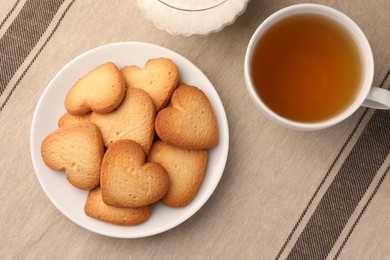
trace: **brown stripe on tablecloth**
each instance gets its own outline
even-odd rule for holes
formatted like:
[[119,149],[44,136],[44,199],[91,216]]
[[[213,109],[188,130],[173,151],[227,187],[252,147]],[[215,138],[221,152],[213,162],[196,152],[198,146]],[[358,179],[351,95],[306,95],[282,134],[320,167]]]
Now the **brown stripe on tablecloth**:
[[368,200],[365,204],[362,210],[359,214],[357,218],[354,222],[352,226],[347,235],[343,241],[334,258],[334,260],[338,259],[339,256],[344,247],[351,235],[361,218],[364,213],[379,189],[390,170],[390,164],[382,175],[379,181],[374,190],[370,196]]
[[0,112],[2,111],[12,94],[19,84],[32,65],[38,57],[47,44],[50,40],[58,28],[61,22],[64,18],[68,11],[75,1],[76,0],[72,0],[68,5],[57,22],[54,28],[51,32],[48,37],[38,51],[34,56],[33,58],[16,82],[0,107]]
[[[287,259],[325,259],[328,255],[358,204],[372,182],[378,171],[385,161],[390,152],[390,111],[376,110],[372,116],[349,154],[310,218],[289,254]],[[366,209],[372,199],[367,202]],[[376,190],[371,196],[375,196]],[[388,78],[389,72],[386,75]]]
[[[296,231],[313,202],[317,196],[319,192],[329,176],[340,157],[356,132],[363,120],[366,116],[368,112],[368,109],[365,109],[352,131],[338,153],[335,159],[330,166],[328,170],[319,184],[317,188],[297,221],[292,230],[289,234],[286,240],[282,246],[275,259],[279,259]],[[390,68],[385,75],[379,87],[382,88],[390,76]]]
[[34,47],[48,27],[64,0],[28,0],[22,8],[20,12],[0,40],[0,95],[2,94],[12,77]]
[[366,115],[369,109],[365,109],[365,110],[352,131],[338,153],[335,159],[332,163],[327,172],[316,189],[302,213],[291,231],[282,247],[278,253],[278,254],[275,259],[279,259],[282,254],[287,246],[298,227],[301,223],[301,222],[314,201],[322,187],[326,181],[333,169],[336,164],[349,143],[359,127]]
[[20,1],[21,0],[17,0],[11,9],[3,20],[0,25],[0,30],[4,25],[5,23],[13,12],[17,6]]

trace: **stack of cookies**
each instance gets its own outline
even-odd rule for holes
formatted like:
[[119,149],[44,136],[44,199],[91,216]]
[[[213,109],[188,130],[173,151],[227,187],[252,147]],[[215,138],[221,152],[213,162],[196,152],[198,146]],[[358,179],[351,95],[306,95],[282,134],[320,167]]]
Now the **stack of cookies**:
[[172,60],[165,58],[148,59],[143,69],[134,66],[126,66],[120,70],[111,62],[102,64],[86,74],[75,83],[67,94],[64,104],[67,111],[58,121],[59,128],[46,136],[41,145],[42,158],[48,167],[55,170],[65,170],[67,180],[76,188],[89,191],[85,204],[84,211],[89,216],[110,223],[122,225],[135,225],[145,222],[152,213],[154,203],[160,201],[168,207],[184,207],[194,198],[202,181],[205,172],[208,155],[208,149],[216,145],[218,140],[218,130],[214,112],[206,95],[198,88],[179,81],[179,70]]

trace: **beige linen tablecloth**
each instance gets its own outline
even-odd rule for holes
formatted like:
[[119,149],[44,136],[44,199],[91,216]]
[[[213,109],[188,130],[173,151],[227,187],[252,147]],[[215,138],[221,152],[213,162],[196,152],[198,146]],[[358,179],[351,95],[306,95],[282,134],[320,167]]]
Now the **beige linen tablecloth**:
[[[2,0],[0,7],[0,123],[1,148],[0,155],[0,259],[276,259],[390,259],[390,112],[361,108],[351,117],[338,125],[322,131],[301,132],[285,129],[269,121],[256,109],[245,89],[243,73],[244,54],[251,35],[263,20],[278,9],[303,1],[272,1],[252,0],[246,11],[234,24],[215,34],[189,37],[173,36],[158,29],[144,17],[132,0],[103,0],[93,1],[71,0]],[[205,73],[217,90],[225,107],[230,129],[230,147],[226,168],[217,189],[205,205],[191,218],[175,228],[155,236],[137,239],[118,239],[95,234],[80,227],[69,220],[52,205],[41,188],[32,167],[29,146],[29,139],[32,116],[40,96],[54,75],[69,61],[80,54],[97,46],[120,41],[136,41],[152,43],[171,49],[189,59]],[[375,61],[374,85],[390,89],[390,1],[341,0],[313,1],[331,6],[347,14],[360,25],[371,44]]]

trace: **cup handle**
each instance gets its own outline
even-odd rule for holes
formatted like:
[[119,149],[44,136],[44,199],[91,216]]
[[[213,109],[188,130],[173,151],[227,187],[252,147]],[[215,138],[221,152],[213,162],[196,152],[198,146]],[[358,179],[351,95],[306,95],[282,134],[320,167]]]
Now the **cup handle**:
[[376,109],[380,109],[389,110],[390,108],[390,91],[382,88],[376,87],[372,87],[368,95],[362,105],[362,106]]

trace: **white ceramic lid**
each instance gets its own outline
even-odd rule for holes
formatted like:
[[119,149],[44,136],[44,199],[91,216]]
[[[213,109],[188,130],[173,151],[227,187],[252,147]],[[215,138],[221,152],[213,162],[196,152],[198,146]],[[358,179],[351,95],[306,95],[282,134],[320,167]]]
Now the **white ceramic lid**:
[[164,30],[173,35],[178,35],[189,36],[194,34],[205,35],[222,30],[226,26],[232,24],[246,9],[247,5],[250,0],[135,0],[138,6],[147,18],[153,22],[157,28]]

